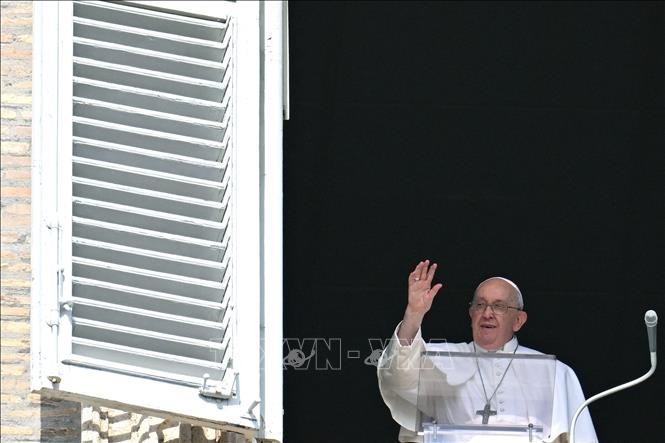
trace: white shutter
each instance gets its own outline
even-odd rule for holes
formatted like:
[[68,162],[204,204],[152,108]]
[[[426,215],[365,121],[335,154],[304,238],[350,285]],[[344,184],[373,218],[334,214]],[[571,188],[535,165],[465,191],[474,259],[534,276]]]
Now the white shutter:
[[234,376],[230,363],[230,318],[233,312],[230,239],[231,201],[233,100],[233,20],[205,20],[118,4],[75,2],[73,8],[73,103],[72,350],[64,362],[131,373],[198,386],[206,375],[228,390],[217,394],[229,399]]
[[[252,2],[40,2],[35,9],[34,161],[33,212],[33,270],[33,345],[32,388],[48,395],[84,400],[148,414],[166,415],[195,423],[223,426],[234,431],[281,439],[281,125],[271,116],[280,110],[259,103],[282,95],[268,89],[259,71],[262,54],[260,27],[266,24],[263,4]],[[278,58],[264,62],[270,73]],[[266,310],[279,314],[279,319],[269,319]],[[266,41],[276,31],[263,31]]]
[[[129,372],[198,386],[206,373],[212,381],[226,379],[229,388],[234,375],[229,363],[231,299],[230,194],[233,94],[233,20],[212,21],[147,10],[118,4],[74,2],[73,64],[73,102],[72,351],[64,362]],[[228,391],[219,393],[227,398],[232,394]]]

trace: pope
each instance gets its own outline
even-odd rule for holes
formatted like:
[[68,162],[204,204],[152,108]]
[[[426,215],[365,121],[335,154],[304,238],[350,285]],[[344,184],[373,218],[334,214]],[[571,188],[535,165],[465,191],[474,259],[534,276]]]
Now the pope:
[[[518,343],[516,333],[525,325],[527,318],[522,294],[517,285],[504,277],[491,277],[481,282],[475,290],[468,309],[473,341],[465,343],[425,344],[421,335],[421,325],[443,285],[439,283],[432,284],[438,264],[425,260],[420,262],[408,276],[408,300],[402,321],[397,325],[392,339],[384,350],[378,365],[378,377],[381,394],[393,417],[400,425],[399,442],[418,442],[423,440],[417,433],[416,426],[419,404],[424,395],[432,402],[431,409],[444,412],[445,419],[452,422],[476,425],[519,423],[521,417],[537,414],[538,406],[531,403],[541,400],[543,396],[530,393],[545,375],[514,362],[528,361],[527,355],[539,356],[543,354]],[[541,439],[545,442],[562,443],[568,441],[568,426],[576,410],[584,401],[584,395],[574,371],[562,362],[555,361],[551,378],[554,384],[552,391],[551,420],[548,427],[549,433]],[[420,369],[421,357],[429,350],[466,353],[480,357],[497,356],[493,359],[475,357],[475,364],[457,365],[455,375],[444,368],[440,379],[435,383],[426,384]],[[576,442],[598,443],[589,412],[585,410],[578,421],[576,429]],[[454,441],[476,441],[471,439]],[[426,388],[431,392],[421,392]],[[486,362],[497,360],[494,364]]]

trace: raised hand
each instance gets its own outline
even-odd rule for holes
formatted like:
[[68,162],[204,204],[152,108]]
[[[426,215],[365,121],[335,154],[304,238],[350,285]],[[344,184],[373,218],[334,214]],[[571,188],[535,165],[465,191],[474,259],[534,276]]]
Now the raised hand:
[[440,282],[432,286],[432,281],[436,271],[437,267],[436,263],[430,265],[430,261],[426,260],[418,263],[413,272],[409,274],[408,283],[408,302],[402,323],[398,332],[398,337],[403,345],[410,344],[419,329],[425,314],[430,310],[434,298],[443,285]]
[[408,301],[407,310],[412,314],[425,315],[430,309],[434,298],[443,285],[441,283],[431,286],[433,278],[437,268],[436,262],[430,266],[429,260],[425,260],[420,262],[409,276],[408,281]]

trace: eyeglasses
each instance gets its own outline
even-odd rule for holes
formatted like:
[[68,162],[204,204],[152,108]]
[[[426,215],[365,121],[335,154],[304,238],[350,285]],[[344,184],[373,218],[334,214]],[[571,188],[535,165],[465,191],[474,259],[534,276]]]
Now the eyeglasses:
[[480,312],[484,312],[488,306],[494,314],[499,315],[503,315],[507,313],[509,309],[513,309],[518,311],[522,310],[519,308],[510,306],[500,303],[493,304],[489,304],[485,302],[470,302],[469,305],[472,311]]

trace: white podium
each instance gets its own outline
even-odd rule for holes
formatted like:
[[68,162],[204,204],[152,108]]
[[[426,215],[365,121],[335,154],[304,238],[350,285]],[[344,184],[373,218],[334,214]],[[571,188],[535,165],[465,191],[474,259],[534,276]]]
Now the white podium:
[[552,355],[508,353],[472,353],[429,350],[421,354],[418,381],[416,430],[425,443],[499,443],[540,442],[549,436],[551,427],[556,369],[556,357]]

